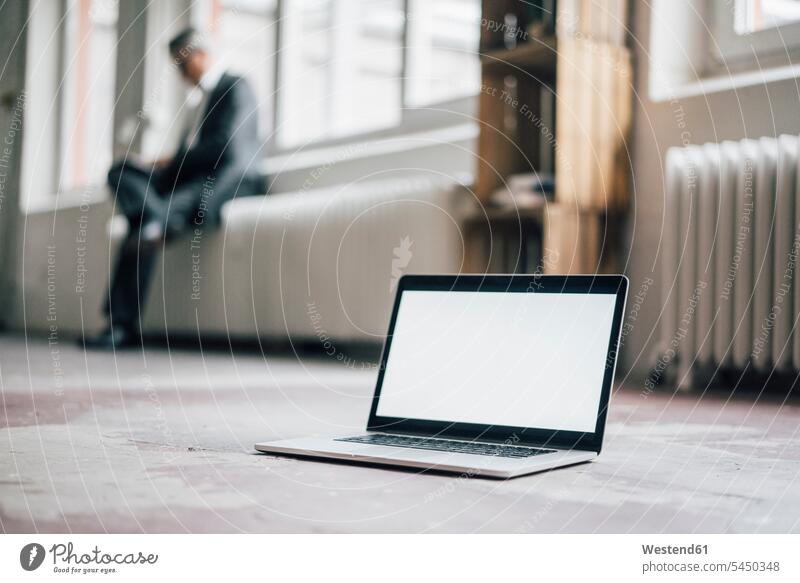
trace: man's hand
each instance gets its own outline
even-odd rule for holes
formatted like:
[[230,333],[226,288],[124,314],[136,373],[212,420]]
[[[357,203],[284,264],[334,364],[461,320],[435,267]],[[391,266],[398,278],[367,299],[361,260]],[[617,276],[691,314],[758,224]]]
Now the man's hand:
[[156,169],[163,169],[170,165],[173,159],[170,155],[169,157],[163,157],[154,161],[152,166]]

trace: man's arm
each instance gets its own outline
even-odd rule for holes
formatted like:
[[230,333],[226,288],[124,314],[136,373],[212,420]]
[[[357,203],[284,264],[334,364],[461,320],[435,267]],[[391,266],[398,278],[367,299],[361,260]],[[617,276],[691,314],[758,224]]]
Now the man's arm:
[[248,115],[254,115],[256,105],[255,98],[246,82],[242,79],[237,79],[234,83],[219,92],[220,94],[211,102],[200,138],[194,146],[188,149],[181,149],[177,154],[172,165],[174,172],[173,176],[183,176],[189,183],[178,178],[171,196],[169,217],[166,227],[168,233],[175,234],[183,229],[191,216],[196,210],[202,195],[202,183],[211,175],[228,161],[231,155],[236,133]]

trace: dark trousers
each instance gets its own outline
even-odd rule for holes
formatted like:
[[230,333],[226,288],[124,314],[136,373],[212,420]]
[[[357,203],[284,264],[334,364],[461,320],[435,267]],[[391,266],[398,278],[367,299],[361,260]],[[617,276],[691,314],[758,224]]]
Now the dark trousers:
[[[172,170],[158,171],[129,162],[114,164],[108,174],[108,182],[114,195],[117,210],[126,216],[129,226],[127,238],[122,247],[108,295],[106,310],[111,325],[122,325],[135,332],[140,332],[142,312],[160,245],[139,244],[143,228],[151,222],[159,222],[168,241],[187,230],[212,228],[218,224],[222,205],[236,196],[247,196],[265,192],[265,186],[260,176],[249,176],[243,167],[230,164],[214,168],[206,174],[176,178]],[[204,208],[202,215],[197,212]]]
[[106,310],[111,325],[126,327],[135,332],[141,332],[141,317],[157,256],[158,246],[150,244],[139,244],[143,226],[154,221],[159,222],[165,231],[169,219],[170,205],[164,178],[160,173],[129,162],[114,164],[108,174],[108,182],[114,195],[117,208],[128,219],[129,229],[118,258],[115,272],[109,289]]

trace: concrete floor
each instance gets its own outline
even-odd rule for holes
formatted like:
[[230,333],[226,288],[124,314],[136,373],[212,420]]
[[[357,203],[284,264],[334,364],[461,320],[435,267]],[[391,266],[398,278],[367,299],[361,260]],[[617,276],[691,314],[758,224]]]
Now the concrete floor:
[[613,400],[604,452],[597,462],[504,482],[424,474],[408,471],[296,460],[254,454],[252,443],[269,438],[357,431],[365,424],[375,371],[348,369],[323,357],[262,356],[256,352],[238,354],[157,348],[116,354],[89,353],[63,343],[49,347],[45,341],[0,336],[0,443],[0,529],[4,532],[562,532],[800,532],[800,404],[772,398],[710,396],[643,394],[637,386],[619,390]]

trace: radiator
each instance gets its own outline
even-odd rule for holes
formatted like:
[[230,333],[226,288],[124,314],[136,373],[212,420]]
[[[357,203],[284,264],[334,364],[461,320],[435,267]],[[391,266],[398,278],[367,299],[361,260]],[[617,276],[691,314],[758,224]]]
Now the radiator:
[[796,325],[800,307],[800,287],[794,283],[800,235],[800,208],[798,201],[798,137],[783,135],[778,138],[762,138],[669,149],[666,159],[665,211],[662,243],[663,301],[660,353],[652,375],[658,379],[675,374],[674,380],[680,388],[690,388],[699,371],[735,370],[762,373],[790,371],[800,369],[800,330]]

